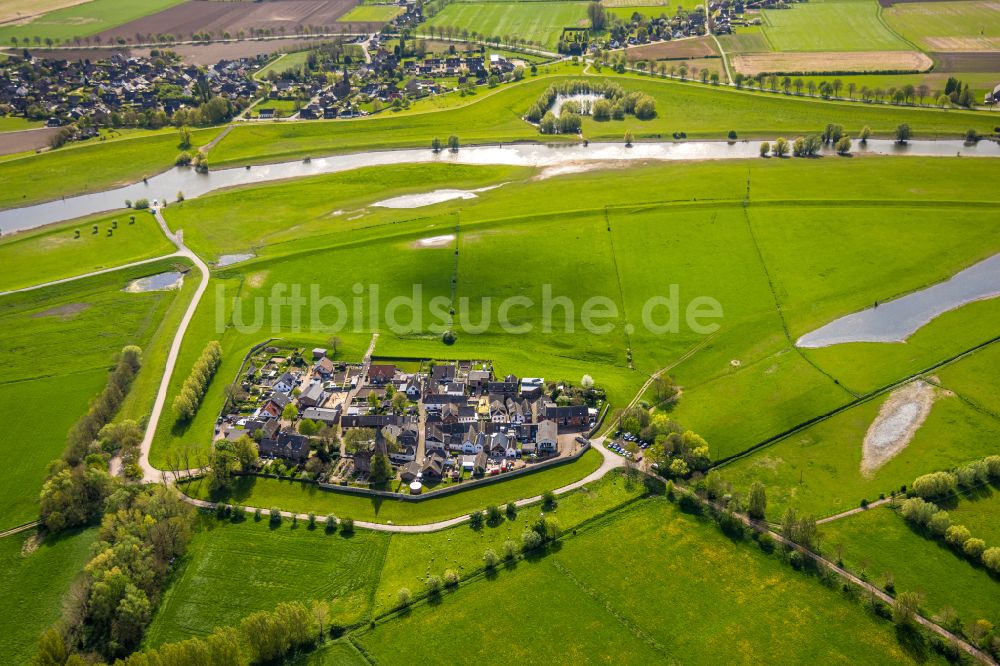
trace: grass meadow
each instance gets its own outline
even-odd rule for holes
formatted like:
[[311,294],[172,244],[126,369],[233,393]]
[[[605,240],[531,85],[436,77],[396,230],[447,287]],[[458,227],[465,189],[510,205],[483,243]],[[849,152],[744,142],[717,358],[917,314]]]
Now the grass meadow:
[[884,398],[878,398],[861,404],[720,468],[720,474],[744,494],[753,480],[760,480],[766,487],[768,498],[767,519],[778,521],[786,508],[791,506],[816,516],[824,516],[857,507],[863,499],[874,500],[912,482],[919,475],[947,468],[985,456],[995,451],[995,442],[1000,436],[1000,420],[972,409],[957,397],[939,394],[926,420],[906,447],[869,478],[861,474],[862,446],[866,432],[877,415]]
[[398,5],[389,5],[360,5],[355,7],[339,18],[337,22],[343,23],[360,22],[389,22],[403,11]]
[[86,37],[148,15],[161,11],[179,3],[184,0],[146,0],[137,3],[132,0],[92,0],[46,13],[22,23],[10,23],[0,28],[0,40],[6,45],[10,43],[13,36],[19,39],[39,37],[43,40],[69,41],[79,37]]
[[[7,269],[0,277],[0,291],[16,289],[105,269],[132,262],[170,254],[175,251],[174,245],[165,238],[154,218],[148,212],[129,210],[108,214],[101,214],[38,229],[3,236],[0,240],[0,263]],[[116,221],[117,227],[110,238],[107,234]],[[130,224],[130,216],[135,216],[135,224]],[[80,231],[80,238],[75,238],[75,231]]]
[[763,32],[775,51],[852,51],[909,50],[911,46],[894,34],[878,18],[878,4],[876,0],[825,0],[794,6],[788,9],[765,10],[761,13],[764,20]]
[[426,500],[418,503],[323,490],[314,485],[270,478],[242,477],[237,480],[232,491],[224,496],[213,496],[208,489],[208,482],[201,479],[178,484],[182,491],[196,498],[224,501],[267,509],[276,506],[283,510],[301,513],[314,512],[319,515],[333,514],[341,518],[348,517],[361,521],[402,524],[420,524],[463,516],[492,504],[502,504],[519,499],[539,495],[548,490],[556,489],[583,478],[600,466],[601,456],[595,451],[588,451],[576,461],[524,475],[506,481]]
[[11,527],[37,518],[37,499],[48,463],[62,451],[69,426],[84,412],[90,399],[102,390],[116,354],[128,343],[145,348],[152,341],[164,338],[160,324],[170,311],[177,292],[126,293],[122,290],[129,279],[170,269],[174,264],[165,261],[0,298],[0,329],[4,341],[0,351],[0,372],[4,378],[0,393],[14,403],[28,405],[10,419],[12,429],[3,441],[11,462],[0,473],[0,508],[6,522],[0,528]]
[[377,532],[359,531],[350,536],[326,533],[322,525],[310,530],[304,521],[293,527],[287,520],[277,527],[269,526],[266,516],[258,522],[251,514],[243,522],[220,521],[212,515],[200,514],[197,531],[146,636],[146,644],[153,646],[208,634],[214,627],[233,625],[252,612],[273,609],[279,602],[325,600],[331,604],[330,623],[344,625],[359,621],[367,613],[387,550],[389,535]]
[[0,632],[0,646],[6,662],[12,664],[28,664],[36,653],[38,636],[60,618],[63,597],[67,594],[71,584],[89,558],[91,547],[97,536],[97,528],[68,532],[59,537],[46,539],[32,551],[24,542],[35,537],[34,530],[0,539],[0,611],[5,619],[4,631]]
[[1000,11],[994,3],[982,1],[955,1],[913,4],[899,3],[883,10],[883,18],[891,28],[926,51],[987,51],[1000,49]]
[[969,495],[962,495],[957,502],[944,505],[955,524],[965,525],[975,537],[981,538],[987,542],[988,546],[1000,546],[1000,493],[996,487],[986,486]]
[[564,1],[552,2],[500,2],[459,2],[448,5],[427,22],[428,26],[474,31],[481,35],[502,37],[506,41],[513,36],[540,44],[544,48],[554,51],[564,28],[569,27],[585,27],[589,25],[585,3]]
[[847,568],[857,573],[864,572],[870,581],[881,584],[887,573],[892,575],[897,592],[915,591],[922,595],[921,609],[932,616],[947,608],[954,609],[966,627],[983,618],[995,624],[1000,621],[1000,583],[984,569],[955,554],[947,545],[917,533],[892,509],[880,507],[820,527],[822,550],[834,557],[840,552]]
[[[734,543],[719,533],[715,524],[683,514],[663,500],[649,500],[598,521],[557,545],[552,554],[516,563],[514,568],[467,584],[439,599],[378,623],[374,630],[360,632],[356,640],[373,659],[385,664],[434,660],[445,643],[480,663],[508,663],[512,660],[587,663],[633,663],[668,662],[727,663],[765,659],[778,653],[793,662],[911,663],[915,660],[898,645],[890,623],[874,619],[858,605],[807,576],[793,572],[774,557],[765,556],[751,543]],[[543,618],[532,626],[532,641],[511,640],[500,652],[489,645],[497,625],[522,617]],[[730,640],[705,640],[704,636],[729,636]],[[456,624],[465,628],[457,637],[453,631]]]

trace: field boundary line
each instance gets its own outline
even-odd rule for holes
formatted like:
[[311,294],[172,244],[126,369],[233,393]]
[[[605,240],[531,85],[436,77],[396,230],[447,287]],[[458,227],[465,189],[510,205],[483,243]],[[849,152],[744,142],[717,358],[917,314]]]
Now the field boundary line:
[[615,271],[616,281],[618,288],[618,295],[622,310],[622,317],[624,321],[623,332],[626,345],[626,367],[630,369],[634,369],[632,358],[632,349],[630,327],[631,325],[628,320],[628,314],[624,298],[624,291],[622,285],[620,271],[618,266],[617,255],[614,243],[611,221],[608,209],[608,206],[604,206],[604,218],[609,241],[612,263]]

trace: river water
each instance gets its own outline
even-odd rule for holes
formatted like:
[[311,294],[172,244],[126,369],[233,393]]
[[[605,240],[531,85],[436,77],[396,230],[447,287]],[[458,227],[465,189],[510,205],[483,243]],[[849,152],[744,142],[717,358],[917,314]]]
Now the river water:
[[[638,143],[629,149],[620,143],[562,144],[530,144],[466,147],[454,153],[447,151],[436,154],[426,149],[408,149],[365,152],[243,168],[224,169],[203,174],[188,167],[176,167],[142,182],[102,192],[87,194],[21,208],[0,211],[0,233],[28,229],[105,211],[123,208],[126,199],[173,200],[179,190],[189,199],[226,188],[347,171],[364,167],[433,162],[480,165],[497,165],[553,167],[590,163],[632,161],[674,161],[708,159],[745,159],[758,157],[759,145],[756,141],[722,142],[692,141],[677,143]],[[854,153],[883,155],[1000,157],[1000,144],[989,141],[968,145],[961,141],[913,141],[901,146],[890,140],[870,140],[864,147],[855,141]]]
[[1000,296],[1000,253],[961,271],[948,280],[853,314],[847,315],[801,337],[795,344],[800,347],[815,348],[853,342],[903,342],[911,335],[932,320],[944,313],[974,301]]

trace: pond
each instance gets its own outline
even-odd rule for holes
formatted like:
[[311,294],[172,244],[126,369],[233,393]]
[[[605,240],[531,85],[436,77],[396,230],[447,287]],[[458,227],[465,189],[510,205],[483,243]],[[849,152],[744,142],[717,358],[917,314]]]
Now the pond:
[[169,271],[133,280],[128,283],[123,290],[130,293],[139,293],[179,289],[183,283],[184,274],[178,271]]
[[255,257],[256,255],[252,253],[238,253],[234,254],[229,254],[221,255],[215,265],[218,269],[219,268],[246,261]]
[[566,103],[571,101],[579,104],[582,115],[590,115],[593,104],[605,96],[593,93],[578,93],[570,95],[558,95],[551,109],[551,111],[555,117],[559,117],[563,107]]
[[[407,149],[365,152],[243,168],[235,168],[199,173],[188,167],[176,167],[142,182],[106,191],[82,195],[30,206],[0,211],[0,233],[28,229],[88,215],[122,208],[126,200],[144,199],[166,201],[180,191],[189,199],[226,188],[342,172],[367,167],[414,163],[441,163],[524,166],[542,168],[605,162],[640,161],[669,161],[758,158],[759,142],[741,141],[733,142],[693,141],[679,142],[638,143],[630,148],[618,143],[562,144],[526,144],[465,147],[456,152],[446,151],[435,153],[427,149]],[[854,153],[880,155],[1000,157],[1000,145],[989,140],[967,145],[962,141],[914,141],[902,146],[888,140],[869,140],[866,146],[855,145]]]
[[409,209],[422,207],[457,199],[467,200],[477,198],[477,194],[503,186],[497,185],[470,190],[450,189],[440,189],[429,192],[405,195],[395,197],[376,202],[372,206],[395,209]]
[[1000,253],[961,271],[948,280],[877,305],[862,311],[842,317],[799,338],[795,345],[804,348],[817,348],[852,342],[903,342],[919,329],[940,315],[975,301],[989,299],[1000,295]]

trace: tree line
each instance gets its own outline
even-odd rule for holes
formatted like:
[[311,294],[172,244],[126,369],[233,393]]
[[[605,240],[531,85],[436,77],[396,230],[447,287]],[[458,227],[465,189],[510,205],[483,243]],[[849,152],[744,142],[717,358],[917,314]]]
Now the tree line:
[[141,365],[141,348],[130,345],[121,350],[104,390],[91,401],[88,410],[69,430],[64,451],[60,458],[50,463],[46,480],[40,494],[40,521],[47,530],[54,532],[95,522],[103,511],[103,503],[113,484],[107,470],[110,454],[122,447],[139,443],[134,437],[139,425],[133,423],[107,428],[120,407]]
[[181,390],[175,398],[173,404],[173,409],[178,421],[189,421],[197,412],[203,397],[221,362],[222,356],[222,348],[218,341],[210,341],[206,346],[194,365]]
[[[623,120],[628,114],[645,121],[656,116],[656,103],[652,96],[636,91],[626,92],[619,84],[602,80],[594,81],[572,80],[550,85],[529,108],[524,117],[528,122],[538,124],[540,131],[545,134],[567,133],[571,134],[580,132],[583,115],[591,115],[596,121]],[[586,101],[568,100],[563,103],[558,117],[551,111],[559,98],[574,95],[596,95],[600,97],[592,102]]]

